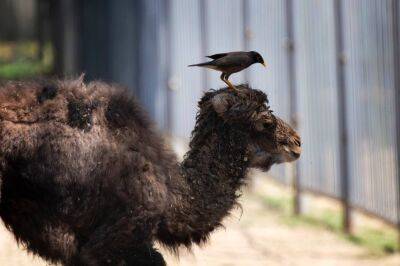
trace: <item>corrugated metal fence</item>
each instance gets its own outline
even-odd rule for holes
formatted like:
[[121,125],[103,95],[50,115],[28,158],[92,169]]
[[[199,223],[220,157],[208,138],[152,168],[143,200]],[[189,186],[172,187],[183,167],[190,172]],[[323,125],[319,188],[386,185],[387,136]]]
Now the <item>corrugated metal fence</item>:
[[[394,64],[395,60],[394,24],[398,15],[394,10],[395,0],[370,1],[288,1],[271,0],[267,1],[190,1],[170,0],[169,4],[170,66],[169,86],[171,97],[171,132],[176,135],[188,137],[193,126],[197,100],[204,88],[216,88],[223,85],[218,78],[218,73],[200,69],[187,69],[186,65],[204,60],[204,55],[218,52],[243,49],[261,51],[269,65],[267,70],[254,66],[247,71],[232,77],[235,83],[246,81],[252,86],[267,92],[273,108],[278,115],[289,121],[295,114],[304,145],[304,151],[298,165],[298,182],[302,189],[316,192],[340,199],[348,194],[348,204],[371,212],[394,224],[398,222],[398,201],[399,185],[396,152],[395,72]],[[292,179],[292,169],[287,166],[279,166],[272,170],[273,176],[289,185]],[[291,56],[294,62],[294,73],[290,72]],[[344,91],[344,102],[340,102],[340,90]],[[296,99],[291,99],[291,88],[295,91]],[[344,137],[341,133],[341,123],[344,127]],[[344,151],[346,160],[340,161]]]

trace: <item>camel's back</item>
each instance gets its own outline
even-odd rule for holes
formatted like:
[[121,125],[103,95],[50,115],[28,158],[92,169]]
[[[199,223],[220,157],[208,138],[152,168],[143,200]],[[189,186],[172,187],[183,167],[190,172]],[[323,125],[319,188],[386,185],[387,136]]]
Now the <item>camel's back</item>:
[[[0,149],[1,173],[5,185],[4,177],[16,174],[42,188],[49,189],[43,193],[67,194],[76,187],[90,191],[98,190],[100,183],[102,191],[108,191],[123,201],[131,199],[133,195],[138,198],[138,204],[144,199],[149,201],[149,194],[156,198],[150,200],[157,202],[166,195],[165,181],[171,167],[176,163],[175,158],[165,146],[161,138],[155,131],[150,121],[131,95],[122,89],[99,82],[93,82],[86,85],[80,80],[75,81],[58,81],[46,83],[8,83],[0,87]],[[61,191],[55,191],[57,187]]]
[[[86,86],[80,79],[70,81],[34,82],[10,82],[0,86],[0,144],[2,155],[23,152],[41,145],[46,137],[59,138],[67,138],[74,137],[79,143],[80,139],[98,143],[102,141],[114,146],[121,143],[130,145],[132,149],[137,149],[133,146],[142,144],[159,149],[162,142],[160,136],[156,133],[152,124],[135,100],[126,90],[100,82],[92,82]],[[18,135],[20,141],[14,138]]]

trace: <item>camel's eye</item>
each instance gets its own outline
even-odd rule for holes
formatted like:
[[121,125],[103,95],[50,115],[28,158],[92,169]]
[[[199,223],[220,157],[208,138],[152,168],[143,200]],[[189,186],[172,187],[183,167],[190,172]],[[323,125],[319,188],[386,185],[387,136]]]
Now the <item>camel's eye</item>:
[[256,115],[257,119],[255,123],[255,127],[257,131],[269,131],[273,130],[276,126],[276,121],[273,115],[272,116],[272,111],[271,111],[264,105],[260,107],[259,107],[258,111]]
[[264,129],[269,129],[273,128],[273,123],[264,122],[263,125]]
[[266,123],[265,123],[261,121],[257,121],[255,124],[255,128],[257,131],[261,131],[260,132],[265,130]]
[[273,129],[274,129],[275,125],[272,121],[266,120],[264,119],[257,122],[256,121],[255,127],[257,131],[269,131]]

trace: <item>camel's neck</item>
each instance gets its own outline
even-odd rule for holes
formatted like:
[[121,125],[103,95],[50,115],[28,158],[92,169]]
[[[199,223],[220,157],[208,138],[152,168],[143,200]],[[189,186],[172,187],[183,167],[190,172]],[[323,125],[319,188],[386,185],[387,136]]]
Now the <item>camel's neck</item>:
[[206,239],[209,233],[215,228],[220,225],[222,218],[226,216],[235,204],[238,196],[237,191],[242,184],[248,164],[246,149],[248,138],[244,130],[239,130],[221,126],[222,127],[208,134],[200,139],[194,137],[191,143],[191,149],[186,155],[180,170],[181,176],[179,185],[172,194],[170,207],[167,212],[164,226],[165,231],[160,232],[162,240],[169,245],[180,244],[188,245],[193,242],[198,243]]

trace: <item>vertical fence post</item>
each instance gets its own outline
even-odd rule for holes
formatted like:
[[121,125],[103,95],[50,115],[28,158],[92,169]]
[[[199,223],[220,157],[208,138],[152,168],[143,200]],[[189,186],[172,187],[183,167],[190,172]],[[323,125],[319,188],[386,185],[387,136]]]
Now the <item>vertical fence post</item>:
[[79,8],[78,10],[79,1],[61,1],[61,9],[63,28],[63,50],[63,64],[62,68],[64,75],[70,75],[74,74],[80,63],[79,60],[79,31],[80,27],[79,22]]
[[173,98],[172,91],[169,86],[169,81],[171,77],[171,54],[172,50],[171,33],[172,33],[171,26],[171,13],[172,15],[171,6],[171,0],[166,0],[164,4],[165,4],[164,17],[166,25],[165,26],[165,37],[166,47],[164,51],[165,53],[165,65],[166,63],[165,70],[166,72],[164,78],[164,88],[166,91],[166,119],[165,128],[166,132],[172,136],[173,132],[172,110],[173,102]]
[[[200,1],[199,2],[200,20],[201,34],[201,48],[202,54],[205,56],[207,53],[208,39],[207,25],[206,16],[206,8],[207,10],[206,1],[204,0]],[[202,69],[203,90],[205,92],[208,88],[209,83],[208,80],[208,75],[206,69],[204,69],[206,68]]]
[[[244,44],[243,50],[248,51],[249,49],[249,35],[248,28],[249,22],[248,20],[249,16],[248,12],[249,10],[248,5],[248,1],[244,0],[242,0],[242,7],[243,27],[243,46]],[[249,83],[249,76],[248,71],[244,71],[244,77],[245,83]]]
[[[288,54],[287,58],[289,82],[290,100],[290,105],[291,123],[296,129],[298,128],[297,107],[296,79],[295,65],[294,44],[293,19],[294,15],[293,10],[293,0],[286,0],[286,21],[287,43],[287,48]],[[296,162],[292,172],[292,185],[294,192],[293,210],[295,215],[297,215],[301,213],[300,195],[301,191],[300,187],[299,164],[300,163]]]
[[336,66],[338,93],[338,104],[339,136],[339,145],[340,167],[341,189],[341,198],[343,210],[343,228],[346,234],[351,232],[351,211],[349,201],[349,182],[348,159],[348,149],[347,126],[346,93],[345,74],[344,67],[345,61],[342,26],[342,9],[341,0],[335,0],[334,5],[336,52],[337,59]]
[[37,35],[38,41],[38,50],[39,48],[38,54],[38,58],[41,62],[43,60],[43,56],[44,52],[43,53],[45,42],[46,42],[45,33],[45,29],[46,29],[45,25],[46,15],[47,13],[45,9],[47,2],[43,1],[37,1],[36,6],[36,11],[35,9],[36,15],[36,28],[35,30]]
[[63,32],[62,17],[60,13],[60,9],[61,1],[49,1],[49,11],[51,18],[50,17],[51,23],[51,40],[54,50],[54,61],[53,74],[60,75],[63,73],[63,57],[64,49],[62,40],[63,38]]
[[394,53],[393,57],[394,61],[394,81],[395,103],[395,113],[396,133],[397,171],[397,216],[398,238],[398,246],[400,252],[400,51],[399,53],[400,45],[400,33],[399,20],[400,18],[398,13],[400,8],[398,0],[393,0],[392,11],[392,17],[393,39],[393,49]]

